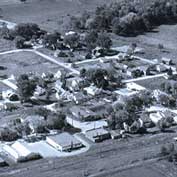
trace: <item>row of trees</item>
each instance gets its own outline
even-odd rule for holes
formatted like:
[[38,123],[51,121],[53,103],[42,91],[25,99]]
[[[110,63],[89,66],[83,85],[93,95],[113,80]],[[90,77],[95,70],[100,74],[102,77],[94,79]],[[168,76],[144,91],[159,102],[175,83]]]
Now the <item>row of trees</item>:
[[177,15],[177,2],[174,0],[155,0],[152,2],[146,3],[142,1],[135,1],[124,0],[117,2],[110,5],[105,5],[98,7],[93,15],[89,15],[88,13],[84,13],[81,17],[71,17],[71,27],[77,29],[93,29],[111,31],[119,35],[134,35],[150,30],[155,26],[165,23],[172,22],[176,21]]

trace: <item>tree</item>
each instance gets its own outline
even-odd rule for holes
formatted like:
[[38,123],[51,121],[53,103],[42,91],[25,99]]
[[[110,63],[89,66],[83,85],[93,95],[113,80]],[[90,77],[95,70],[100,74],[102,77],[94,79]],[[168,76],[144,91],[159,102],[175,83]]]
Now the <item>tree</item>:
[[[58,47],[59,41],[61,41],[61,34],[57,32],[56,32],[49,34],[45,34],[43,38],[43,42],[46,47],[51,49],[56,50]],[[60,47],[62,47],[61,45]]]
[[98,46],[106,50],[110,49],[110,48],[112,45],[112,41],[110,37],[105,33],[100,33],[98,36],[97,42],[97,46]]
[[50,129],[58,129],[60,130],[66,126],[66,122],[65,120],[66,116],[62,113],[60,112],[56,114],[52,114],[48,115],[47,120],[47,127]]
[[76,33],[71,34],[65,35],[64,40],[65,45],[69,46],[69,48],[74,50],[74,49],[78,48],[78,47],[80,43],[80,38],[78,34]]
[[109,85],[109,83],[107,79],[105,79],[107,75],[108,77],[108,72],[106,70],[100,68],[96,69],[91,69],[85,72],[87,73],[85,75],[88,80],[92,83],[99,88],[106,89]]
[[166,130],[164,129],[171,127],[173,122],[174,121],[172,117],[164,117],[157,122],[157,126],[162,132]]
[[29,75],[23,74],[22,75],[21,74],[17,80],[17,83],[18,91],[20,98],[21,101],[24,102],[29,101],[31,96],[33,96],[34,90],[35,92],[36,84],[33,80],[30,80],[28,76]]
[[98,35],[97,31],[93,30],[92,30],[86,35],[85,40],[85,41],[87,48],[89,51],[95,48],[97,44],[96,45],[97,41]]
[[15,39],[15,44],[16,48],[21,49],[25,47],[25,43],[24,45],[25,42],[25,38],[20,36],[17,36]]
[[34,35],[35,35],[39,37],[41,34],[41,32],[43,35],[44,31],[42,32],[41,31],[38,25],[34,23],[21,23],[16,26],[14,32],[15,30],[16,36],[20,36],[22,37],[27,41],[33,38],[31,37]]
[[172,76],[173,74],[172,68],[170,67],[167,72],[168,76]]
[[128,124],[132,123],[132,121],[130,117],[129,118],[129,113],[127,111],[123,110],[118,110],[120,111],[112,112],[112,115],[111,113],[110,117],[108,121],[108,124],[111,130],[112,129],[124,129],[123,123],[127,123]]
[[18,135],[17,131],[14,130],[6,127],[4,129],[3,127],[0,131],[0,140],[3,141],[14,141],[18,139],[19,137],[20,139],[19,133]]

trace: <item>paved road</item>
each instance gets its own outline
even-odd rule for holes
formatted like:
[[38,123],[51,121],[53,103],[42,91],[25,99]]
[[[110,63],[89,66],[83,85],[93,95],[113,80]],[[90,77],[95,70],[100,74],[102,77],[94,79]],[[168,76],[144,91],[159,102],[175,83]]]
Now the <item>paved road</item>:
[[0,80],[1,83],[7,86],[16,91],[18,88],[16,85],[9,80],[7,79],[3,79],[5,80]]
[[167,76],[167,73],[161,73],[163,74],[159,74],[151,76],[146,76],[132,79],[123,80],[122,82],[125,83],[135,82],[138,81],[150,79],[161,77]]
[[[34,49],[17,49],[8,51],[2,52],[0,52],[0,55],[4,55],[16,53],[23,52],[31,52],[37,55],[42,57],[44,59],[59,66],[64,68],[68,70],[74,74],[79,75],[80,73],[79,71],[73,68],[69,65],[65,63],[63,63],[59,61],[58,61],[54,58],[45,54]],[[17,90],[17,86],[13,83],[6,79],[4,80],[0,80],[0,82],[4,84],[14,90]]]
[[47,60],[55,64],[68,70],[72,72],[73,73],[78,75],[79,74],[79,70],[78,72],[77,70],[73,68],[69,65],[65,63],[63,63],[59,61],[58,61],[54,58],[45,54],[42,54],[44,53],[38,51],[34,49],[17,49],[8,51],[2,52],[0,52],[0,55],[4,55],[9,54],[23,52],[31,52],[39,56],[40,56],[46,60]]

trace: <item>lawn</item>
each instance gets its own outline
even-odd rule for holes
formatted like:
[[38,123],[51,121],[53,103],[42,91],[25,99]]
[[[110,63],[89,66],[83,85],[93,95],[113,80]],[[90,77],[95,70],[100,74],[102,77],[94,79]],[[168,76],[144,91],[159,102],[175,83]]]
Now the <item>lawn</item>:
[[157,77],[159,78],[148,79],[140,81],[137,81],[136,83],[146,88],[151,90],[160,89],[160,88],[162,84],[163,83],[167,80],[163,77]]
[[7,75],[9,76],[13,74],[16,76],[18,76],[21,74],[30,73],[30,72],[38,74],[40,74],[48,72],[55,72],[60,69],[59,67],[49,62],[37,55],[30,52],[22,52],[18,53],[10,54],[0,56],[0,60],[1,66],[3,66],[7,68],[6,70],[2,70],[0,71],[0,75]]

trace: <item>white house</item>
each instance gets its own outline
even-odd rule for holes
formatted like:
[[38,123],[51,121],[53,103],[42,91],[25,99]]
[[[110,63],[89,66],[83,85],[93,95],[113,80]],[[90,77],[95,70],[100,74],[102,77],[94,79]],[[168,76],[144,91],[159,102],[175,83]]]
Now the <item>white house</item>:
[[14,91],[10,90],[5,90],[7,91],[2,91],[2,98],[5,100],[16,101],[20,100],[18,98],[18,96]]
[[83,146],[81,142],[73,136],[66,132],[63,132],[63,133],[56,135],[52,136],[48,136],[46,139],[47,143],[56,149],[60,151],[69,151],[75,149],[81,148]]
[[88,94],[92,96],[99,95],[100,94],[102,90],[96,87],[96,86],[90,85],[92,86],[86,87],[84,89],[87,93]]
[[54,78],[56,79],[60,79],[62,75],[62,72],[59,70],[55,73]]
[[150,117],[151,121],[155,124],[157,124],[159,120],[161,120],[164,116],[164,114],[163,113],[158,111],[157,113],[151,113],[149,117]]
[[145,88],[144,87],[133,82],[128,83],[126,84],[127,88],[127,89],[137,91],[142,91],[147,89]]

